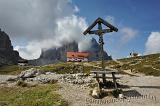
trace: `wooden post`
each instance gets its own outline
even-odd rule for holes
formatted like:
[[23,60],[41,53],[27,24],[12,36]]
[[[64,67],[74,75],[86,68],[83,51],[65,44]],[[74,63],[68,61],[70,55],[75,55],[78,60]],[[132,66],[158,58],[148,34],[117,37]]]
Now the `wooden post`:
[[115,74],[116,73],[112,72],[113,81],[115,86],[115,89],[117,89],[116,78],[115,79]]
[[[98,30],[99,30],[98,34],[99,38],[99,42],[101,49],[100,54],[101,52],[101,63],[102,71],[106,70],[105,69],[104,62],[104,55],[103,50],[104,52],[103,45],[104,45],[103,38],[103,33],[101,33],[102,27],[101,22],[99,22],[98,25]],[[105,74],[102,74],[103,83],[106,83]]]
[[[104,56],[103,51],[104,53],[103,47],[104,43],[103,40],[103,36],[105,33],[109,33],[114,31],[117,32],[118,30],[118,29],[106,21],[101,18],[97,18],[83,33],[84,35],[89,34],[94,34],[99,36],[99,42],[101,50],[100,53],[101,51],[101,62],[102,70],[100,71],[105,71],[104,61],[104,57],[103,54]],[[102,74],[103,83],[105,84],[106,82],[105,73]],[[98,23],[98,30],[91,30],[97,25]],[[102,28],[102,24],[106,26],[106,28],[104,29]],[[97,80],[99,80],[98,78]],[[114,80],[115,82],[115,79]]]
[[99,79],[98,75],[99,77],[98,73],[94,73],[96,74],[96,79],[99,84]]
[[101,89],[99,77],[99,74],[98,73],[94,73],[96,74],[96,81],[97,79],[99,89]]

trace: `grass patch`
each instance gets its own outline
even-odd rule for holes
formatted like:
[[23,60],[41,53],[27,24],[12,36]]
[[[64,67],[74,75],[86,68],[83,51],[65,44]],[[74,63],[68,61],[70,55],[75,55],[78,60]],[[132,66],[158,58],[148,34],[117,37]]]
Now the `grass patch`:
[[8,74],[13,73],[19,71],[19,67],[16,65],[12,65],[10,66],[4,66],[0,67],[0,74]]
[[[54,72],[58,74],[70,74],[83,72],[84,73],[90,74],[90,71],[94,69],[96,69],[92,66],[86,66],[81,63],[74,64],[76,63],[73,62],[58,62],[60,63],[47,65],[41,66],[34,66],[35,69],[36,68],[41,70],[39,71],[48,72]],[[26,70],[30,68],[34,68],[33,67],[33,66],[26,66],[22,69],[20,69],[18,65],[13,65],[11,66],[6,66],[0,67],[0,74],[3,74],[14,75],[18,74],[22,71]]]
[[143,74],[147,75],[160,76],[160,71],[156,70],[151,67],[142,67],[138,69],[137,68],[138,72],[145,73]]
[[[159,54],[154,54],[143,56],[136,57],[130,58],[119,59],[118,61],[122,62],[123,64],[119,69],[123,71],[124,70],[132,69],[136,72],[144,73],[146,75],[160,76],[160,54],[158,53]],[[155,68],[152,68],[153,67]]]
[[118,63],[112,60],[108,60],[110,61],[105,62],[105,66],[113,66],[120,65]]
[[[152,55],[140,56],[131,58],[117,59],[123,64],[121,64],[117,62],[112,60],[108,61],[105,61],[105,66],[115,69],[119,70],[120,73],[123,73],[123,70],[129,70],[131,69],[135,71],[135,72],[139,72],[144,73],[147,75],[149,75],[160,76],[160,54],[150,54]],[[35,68],[42,70],[40,71],[49,72],[54,72],[60,74],[70,74],[82,72],[85,73],[90,74],[90,71],[95,70],[96,70],[96,68],[92,66],[93,65],[101,67],[101,62],[99,61],[93,61],[88,63],[92,65],[90,65],[84,65],[82,64],[86,62],[82,62],[77,63],[73,62],[60,62],[56,64],[52,64],[43,66],[35,66]],[[21,69],[16,65],[11,65],[13,66],[6,66],[0,67],[0,74],[17,74],[26,69],[31,68],[33,67],[31,66],[25,67],[23,70]],[[155,69],[151,68],[154,67]],[[148,67],[149,65],[150,67],[150,68]],[[99,70],[98,68],[97,70]]]
[[31,68],[30,66],[26,66],[22,69],[20,69],[18,65],[10,65],[8,66],[1,66],[0,69],[0,74],[13,75],[19,74],[21,71]]
[[95,69],[91,66],[84,66],[80,63],[77,64],[68,62],[66,63],[60,63],[49,65],[43,66],[38,68],[42,71],[46,71],[47,73],[47,71],[52,72],[56,72],[58,74],[67,74],[80,73],[81,72],[89,74],[92,69]]
[[62,99],[60,95],[55,92],[60,87],[56,84],[49,84],[47,85],[43,85],[30,88],[24,87],[26,88],[18,87],[11,88],[7,87],[0,87],[0,106],[2,105],[13,106],[68,106],[68,103]]

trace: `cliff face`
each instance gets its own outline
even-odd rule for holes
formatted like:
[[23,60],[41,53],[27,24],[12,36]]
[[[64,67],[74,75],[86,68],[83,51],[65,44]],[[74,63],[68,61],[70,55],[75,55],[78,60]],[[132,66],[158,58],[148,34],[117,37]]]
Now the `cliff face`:
[[33,60],[29,61],[29,64],[36,65],[42,65],[55,63],[59,61],[61,61],[65,62],[67,60],[66,56],[66,52],[69,51],[74,51],[74,52],[78,51],[78,44],[75,42],[71,43],[61,46],[63,47],[53,49],[49,49],[44,51],[43,49],[42,52],[40,56],[40,58]]
[[[44,51],[44,50],[42,51],[41,55],[38,59],[32,60],[30,60],[29,63],[33,65],[42,65],[55,63],[61,61],[65,62],[66,61],[67,61],[66,55],[67,51],[72,51],[77,52],[78,50],[78,44],[75,42],[71,43],[70,43],[62,46],[62,47],[54,49],[52,48]],[[87,50],[83,52],[88,52],[90,53],[89,60],[90,61],[95,61],[100,60],[101,53],[100,52],[100,47],[96,40],[93,38],[91,41],[91,47]],[[112,59],[104,50],[104,60],[110,60]]]
[[[91,41],[91,45],[89,49],[87,50],[86,51],[86,52],[90,52],[89,60],[92,61],[96,61],[101,60],[101,55],[100,48],[101,50],[100,46],[96,40],[97,39],[92,38]],[[111,60],[112,59],[110,55],[109,57],[106,51],[104,51],[103,50],[104,60]]]
[[11,41],[9,37],[5,32],[1,31],[1,28],[0,30],[0,66],[5,65],[17,64],[20,57],[19,58],[19,53],[18,52],[13,50],[13,45],[12,47]]
[[9,36],[4,32],[0,30],[0,49],[4,49],[13,50],[13,45],[12,47],[11,42]]

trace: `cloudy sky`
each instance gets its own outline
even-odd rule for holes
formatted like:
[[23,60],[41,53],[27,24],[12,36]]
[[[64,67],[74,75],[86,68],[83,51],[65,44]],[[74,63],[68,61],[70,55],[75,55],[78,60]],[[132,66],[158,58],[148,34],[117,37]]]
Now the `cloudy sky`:
[[[0,0],[0,28],[10,35],[14,48],[14,49],[18,50],[23,58],[30,59],[38,58],[41,52],[41,48],[46,49],[53,47],[59,47],[63,44],[70,42],[75,41],[79,42],[79,47],[82,51],[86,46],[82,45],[87,45],[88,43],[89,36],[83,36],[82,33],[97,17],[101,17],[106,20],[113,24],[114,26],[118,27],[119,31],[115,33],[112,33],[104,35],[105,43],[105,49],[108,53],[110,55],[115,58],[120,58],[128,56],[130,52],[134,51],[143,54],[157,53],[160,52],[160,19],[159,8],[160,0],[98,0]],[[98,36],[92,36],[94,37],[98,40]]]

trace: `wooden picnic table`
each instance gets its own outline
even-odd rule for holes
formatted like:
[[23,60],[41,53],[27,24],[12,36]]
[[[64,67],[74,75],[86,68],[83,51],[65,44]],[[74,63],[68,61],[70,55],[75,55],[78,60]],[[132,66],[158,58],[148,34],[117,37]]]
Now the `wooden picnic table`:
[[[103,70],[99,71],[100,70],[96,71],[98,70],[92,71],[90,72],[96,75],[92,78],[96,78],[96,79],[99,85],[100,81],[99,78],[106,79],[113,79],[114,85],[115,85],[115,89],[117,89],[117,86],[116,79],[120,79],[117,77],[115,77],[115,74],[119,72],[117,70],[113,70],[105,69],[107,70]],[[104,75],[109,74],[113,75],[111,76],[113,77],[107,77],[102,75],[106,74]],[[104,83],[104,82],[103,81],[103,83]],[[101,87],[100,88],[101,90]]]

